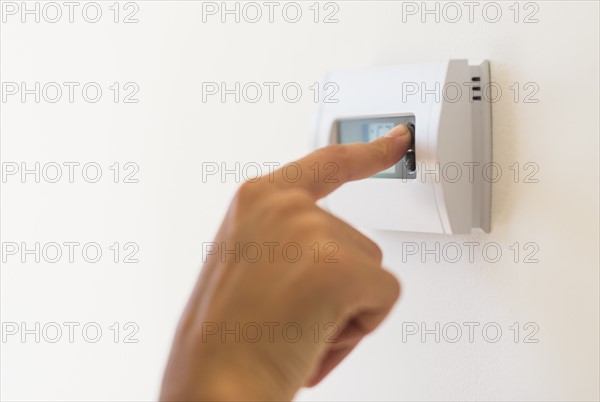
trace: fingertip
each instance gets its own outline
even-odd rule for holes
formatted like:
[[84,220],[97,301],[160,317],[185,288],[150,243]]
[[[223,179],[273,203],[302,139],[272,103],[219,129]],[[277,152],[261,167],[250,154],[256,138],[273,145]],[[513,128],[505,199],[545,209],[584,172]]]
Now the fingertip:
[[395,163],[404,157],[411,145],[412,141],[412,134],[410,129],[406,125],[402,124],[395,127],[383,137],[379,140],[389,143],[387,147],[390,152],[389,156],[393,163]]
[[408,127],[404,124],[400,124],[391,129],[385,136],[385,137],[392,138],[402,138],[408,136],[409,142],[411,133]]

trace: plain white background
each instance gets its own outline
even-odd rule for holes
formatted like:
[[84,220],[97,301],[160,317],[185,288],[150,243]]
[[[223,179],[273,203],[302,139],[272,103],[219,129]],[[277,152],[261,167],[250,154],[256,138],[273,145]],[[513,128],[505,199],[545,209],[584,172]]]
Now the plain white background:
[[[491,60],[493,80],[502,88],[502,96],[493,104],[494,157],[503,175],[493,187],[492,232],[488,235],[452,236],[377,232],[369,234],[383,248],[385,263],[403,282],[403,298],[383,325],[318,387],[300,392],[301,400],[599,400],[598,65],[599,9],[598,2],[497,2],[502,14],[494,24],[494,11],[479,2],[470,23],[467,6],[458,1],[463,17],[453,24],[454,11],[439,3],[440,21],[431,15],[408,14],[405,1],[337,1],[336,23],[322,23],[331,10],[321,4],[318,24],[313,21],[312,2],[299,2],[304,15],[298,23],[285,22],[278,7],[274,22],[220,21],[218,14],[203,22],[201,1],[137,1],[137,24],[121,22],[134,8],[120,4],[119,22],[115,24],[112,2],[99,2],[103,15],[97,24],[82,19],[82,2],[70,24],[66,15],[56,24],[4,14],[1,30],[1,81],[21,83],[79,82],[72,104],[66,94],[56,103],[9,95],[1,104],[1,162],[40,164],[72,162],[100,164],[104,176],[95,184],[84,181],[78,169],[73,184],[64,177],[56,184],[10,175],[1,185],[2,244],[97,243],[104,253],[98,263],[86,263],[78,248],[72,264],[65,255],[56,263],[4,253],[1,274],[2,351],[1,397],[6,400],[155,400],[176,322],[201,267],[203,242],[210,242],[238,183],[233,176],[202,178],[203,163],[289,162],[311,150],[313,116],[317,108],[309,87],[331,70],[463,58]],[[304,92],[298,103],[286,102],[278,91],[272,104],[265,97],[256,103],[213,97],[202,101],[202,82],[297,82]],[[10,324],[24,322],[29,329],[55,322],[65,330],[58,343],[47,342],[54,332],[36,335],[8,335]],[[82,99],[80,88],[90,81],[103,87],[103,97],[95,104]],[[96,344],[82,338],[81,328],[87,323],[96,323],[104,331]],[[411,322],[433,330],[439,322],[440,342],[434,335],[406,335]],[[128,81],[138,85],[137,103],[122,103]],[[123,183],[126,162],[136,163],[138,183]],[[486,340],[481,328],[488,324],[503,331],[497,343]],[[137,263],[123,263],[128,241],[138,246]],[[497,262],[481,251],[488,244],[502,253]],[[70,343],[64,322],[80,323]],[[448,244],[457,243],[463,257],[455,263]],[[419,246],[417,255],[408,255],[403,248],[410,241]],[[471,343],[464,322],[478,323]],[[121,89],[117,104],[109,87],[117,81]],[[137,326],[136,343],[126,343],[124,338]],[[463,329],[462,337],[453,343],[454,331],[454,323]],[[467,242],[479,243],[470,262]],[[114,183],[114,163],[119,162],[119,183]],[[117,263],[111,246],[118,241],[120,250]],[[121,328],[115,341],[114,322]],[[515,340],[514,322],[521,329]],[[410,214],[400,209],[389,213]]]

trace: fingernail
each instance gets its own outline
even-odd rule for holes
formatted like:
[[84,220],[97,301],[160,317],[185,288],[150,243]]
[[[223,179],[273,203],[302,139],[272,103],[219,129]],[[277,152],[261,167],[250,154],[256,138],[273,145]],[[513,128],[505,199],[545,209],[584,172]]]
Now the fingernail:
[[402,137],[408,135],[410,135],[410,131],[407,127],[407,126],[403,124],[395,127],[391,130],[384,136],[388,137],[397,138]]

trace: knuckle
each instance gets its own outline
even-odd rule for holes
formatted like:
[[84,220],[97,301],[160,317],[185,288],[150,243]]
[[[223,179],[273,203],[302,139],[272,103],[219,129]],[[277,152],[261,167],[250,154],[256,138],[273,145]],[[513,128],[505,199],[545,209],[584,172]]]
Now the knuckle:
[[270,206],[275,211],[281,214],[289,214],[293,212],[298,212],[303,210],[308,206],[313,204],[313,201],[308,191],[301,189],[288,189],[277,194],[277,196],[271,198]]
[[284,201],[296,205],[312,204],[314,201],[309,191],[302,188],[292,188],[284,191]]
[[[322,149],[323,160],[322,163],[325,164],[329,163],[333,163],[337,165],[348,166],[351,161],[350,159],[351,157],[350,151],[348,145],[340,144],[332,144]],[[341,169],[338,173],[341,174],[345,174]]]
[[330,227],[327,223],[327,219],[319,213],[310,212],[299,217],[298,229],[301,234],[306,237],[310,238],[312,240],[321,240],[327,237]]
[[368,239],[368,240],[372,245],[374,256],[380,265],[383,259],[383,253],[380,247],[375,243],[372,240]]
[[395,275],[385,270],[382,271],[388,276],[388,277],[386,281],[389,285],[390,291],[390,302],[392,303],[394,302],[400,297],[402,288],[400,282]]
[[382,163],[388,164],[393,162],[392,158],[393,156],[392,148],[390,142],[385,139],[379,141],[375,141],[372,143],[377,154],[378,159],[382,161]]
[[245,182],[238,189],[235,198],[239,205],[243,205],[255,202],[259,197],[262,192],[259,185],[257,183]]
[[323,151],[331,154],[337,156],[343,156],[347,154],[347,148],[345,145],[341,144],[331,144],[323,148]]

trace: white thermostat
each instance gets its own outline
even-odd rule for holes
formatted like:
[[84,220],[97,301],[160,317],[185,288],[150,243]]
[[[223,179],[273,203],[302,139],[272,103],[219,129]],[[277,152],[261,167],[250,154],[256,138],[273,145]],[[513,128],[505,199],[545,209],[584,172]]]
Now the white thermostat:
[[374,229],[452,234],[490,231],[491,197],[491,184],[494,177],[492,159],[490,74],[489,62],[470,63],[466,60],[452,60],[446,62],[375,68],[355,71],[342,71],[329,74],[325,81],[335,83],[339,89],[336,102],[323,102],[317,114],[316,133],[316,148],[337,143],[367,142],[384,135],[397,125],[406,124],[413,133],[413,143],[405,158],[394,166],[367,179],[345,184],[322,201],[326,209],[355,226]]

